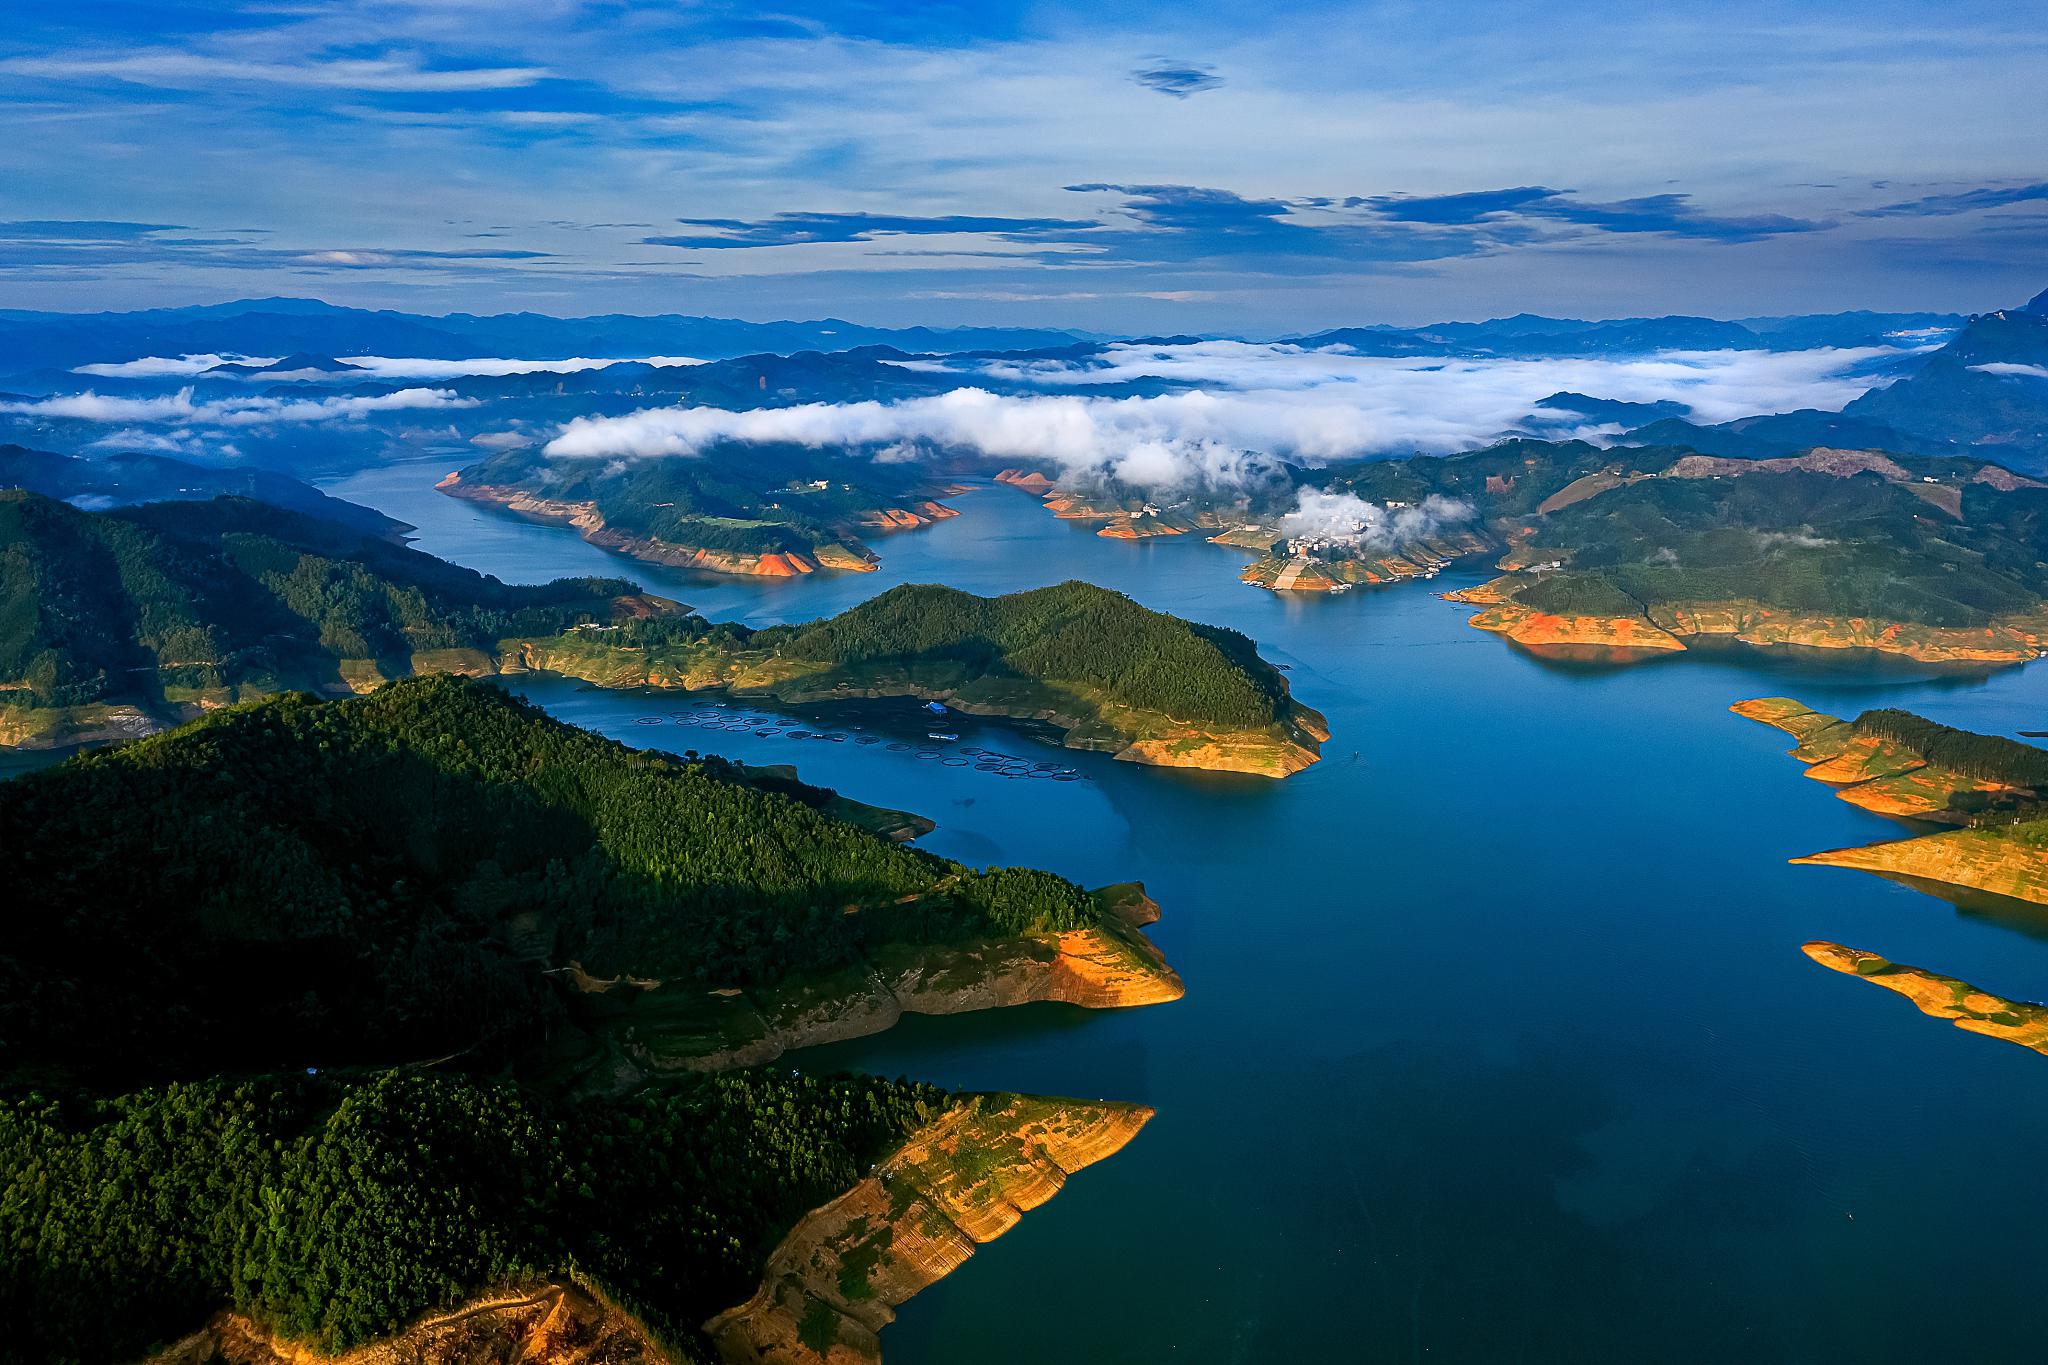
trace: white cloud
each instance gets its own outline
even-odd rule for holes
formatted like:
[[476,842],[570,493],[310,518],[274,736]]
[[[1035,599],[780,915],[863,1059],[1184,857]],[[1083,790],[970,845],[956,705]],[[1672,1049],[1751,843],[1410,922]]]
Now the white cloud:
[[186,388],[173,395],[139,398],[102,395],[91,392],[0,404],[0,412],[103,423],[160,423],[238,427],[353,419],[384,411],[478,407],[478,400],[463,398],[448,389],[409,388],[386,394],[292,400],[265,397],[194,402],[194,389]]
[[1973,370],[2002,377],[2023,377],[2048,379],[2048,367],[2011,362],[1992,362],[1968,367]]
[[[1145,379],[1216,385],[1240,391],[1316,392],[1350,395],[1362,408],[1385,412],[1401,409],[1450,417],[1458,411],[1483,411],[1488,435],[1525,414],[1542,398],[1563,390],[1634,402],[1680,401],[1705,423],[1808,406],[1836,410],[1872,387],[1872,364],[1910,352],[1887,348],[1829,349],[1788,352],[1738,350],[1665,352],[1628,358],[1503,360],[1499,359],[1361,356],[1343,347],[1318,348],[1218,340],[1179,345],[1114,345],[1104,348],[1098,361],[986,361],[968,368],[987,377],[1051,387],[1120,383]],[[944,362],[907,362],[917,368],[944,369]]]
[[534,84],[550,75],[544,67],[425,69],[413,58],[392,57],[331,60],[281,61],[249,60],[164,49],[109,55],[19,57],[0,61],[0,73],[67,80],[105,78],[174,89],[208,89],[222,82],[267,84],[319,89],[346,89],[388,92],[459,92],[518,88]]
[[[239,377],[258,382],[316,381],[346,381],[350,379],[428,379],[475,375],[496,376],[542,372],[569,373],[601,369],[620,364],[645,364],[658,367],[694,366],[704,363],[701,359],[681,356],[655,356],[631,358],[571,358],[552,360],[536,360],[490,357],[452,360],[414,357],[348,356],[336,358],[357,368],[355,372],[312,368],[289,370],[264,369]],[[158,378],[195,376],[225,364],[255,367],[275,366],[282,358],[223,353],[194,353],[175,357],[149,356],[122,362],[98,363],[75,367],[72,372],[99,377]]]
[[677,356],[656,356],[632,358],[572,358],[553,360],[478,358],[450,360],[423,358],[399,358],[375,356],[344,356],[337,359],[368,372],[367,378],[441,378],[472,375],[499,376],[544,372],[553,373],[571,373],[602,369],[621,364],[645,364],[658,367],[699,366],[703,361],[697,358]]
[[280,358],[252,356],[235,353],[190,353],[177,357],[149,356],[123,362],[90,364],[75,367],[73,373],[102,377],[126,377],[143,378],[189,376],[226,364],[265,366],[276,364]]
[[1296,507],[1281,519],[1280,529],[1288,540],[1320,540],[1371,550],[1388,550],[1440,535],[1446,528],[1471,521],[1477,513],[1471,503],[1432,494],[1418,506],[1387,506],[1366,501],[1353,493],[1306,488],[1298,489]]
[[[1630,401],[1677,399],[1706,422],[1802,407],[1838,408],[1872,386],[1857,374],[1891,350],[1670,353],[1640,359],[1514,361],[1389,359],[1283,346],[1209,341],[1185,347],[1111,347],[1107,370],[1057,363],[1001,366],[999,374],[1054,386],[1142,376],[1209,385],[1156,396],[1120,398],[1067,394],[998,395],[976,387],[892,403],[811,404],[736,412],[702,407],[655,408],[619,417],[576,419],[547,447],[549,454],[575,456],[688,456],[722,440],[891,449],[897,459],[906,445],[969,451],[993,459],[1051,461],[1071,481],[1111,479],[1154,491],[1186,486],[1242,488],[1271,478],[1278,460],[1315,464],[1346,458],[1469,449],[1495,438],[1552,393],[1566,389]],[[1585,435],[1612,430],[1588,422]]]

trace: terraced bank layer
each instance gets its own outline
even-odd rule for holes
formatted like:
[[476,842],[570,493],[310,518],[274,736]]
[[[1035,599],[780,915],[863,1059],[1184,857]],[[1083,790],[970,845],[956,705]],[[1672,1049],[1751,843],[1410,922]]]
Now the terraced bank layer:
[[879,1333],[905,1301],[962,1265],[978,1247],[1002,1235],[1060,1190],[1068,1176],[1121,1150],[1154,1114],[1143,1106],[994,1095],[966,1098],[921,1130],[851,1190],[802,1219],[771,1255],[758,1292],[747,1302],[714,1317],[704,1327],[729,1365],[861,1365],[881,1359]]
[[1448,599],[1486,608],[1469,619],[1469,624],[1531,647],[1582,646],[1650,652],[1676,652],[1701,639],[1726,639],[1757,647],[1789,646],[1830,651],[1865,650],[1929,663],[1999,665],[2021,663],[2038,657],[2048,645],[2048,613],[2035,612],[2007,617],[1982,627],[1950,628],[1865,618],[1834,618],[1797,614],[1746,601],[1657,603],[1630,614],[1567,615],[1546,611],[1517,600],[1532,580],[1512,575],[1444,595]]
[[1813,960],[1829,969],[1869,981],[1905,997],[1927,1016],[1950,1020],[1959,1029],[2010,1042],[2048,1056],[2048,1006],[1995,996],[1961,980],[1918,968],[1894,963],[1877,954],[1824,941],[1803,944],[1803,951]]
[[[1851,722],[1813,710],[1787,697],[1736,702],[1731,711],[1792,734],[1799,742],[1790,754],[1808,766],[1808,776],[1835,786],[1839,798],[1879,814],[1907,821],[1956,825],[1960,828],[1865,846],[1836,849],[1792,859],[1794,863],[1852,868],[1966,888],[2048,905],[2048,819],[2041,816],[2039,790],[1930,761],[1923,753],[1861,721]],[[2025,760],[2024,746],[2011,745]]]

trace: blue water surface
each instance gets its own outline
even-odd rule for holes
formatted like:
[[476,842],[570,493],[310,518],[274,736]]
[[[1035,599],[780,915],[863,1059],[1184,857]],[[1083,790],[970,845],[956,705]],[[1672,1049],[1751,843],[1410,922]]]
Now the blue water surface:
[[[1148,769],[1050,747],[1003,723],[923,715],[910,704],[797,714],[735,707],[762,724],[710,729],[688,699],[533,679],[521,689],[561,717],[635,744],[797,764],[805,779],[937,820],[923,846],[967,862],[1039,864],[1091,885],[1141,878],[1165,910],[1152,934],[1188,983],[1181,1003],[1101,1014],[1055,1006],[906,1022],[883,1036],[796,1055],[794,1065],[912,1075],[947,1085],[1141,1101],[1159,1112],[1138,1139],[912,1303],[883,1337],[890,1365],[1194,1362],[1861,1362],[2035,1358],[2048,1336],[2048,1298],[2038,1291],[2048,1059],[1922,1016],[1900,997],[1813,965],[1799,945],[1830,938],[2026,999],[2048,999],[2048,916],[2011,906],[1961,906],[1851,870],[1787,866],[1789,856],[1902,833],[1803,776],[1784,735],[1727,713],[1736,699],[1785,693],[1840,715],[1891,705],[1990,733],[2048,728],[2048,667],[1966,677],[1700,651],[1623,670],[1545,662],[1463,624],[1469,612],[1434,595],[1479,573],[1320,600],[1284,598],[1236,582],[1244,555],[1187,538],[1126,544],[1053,520],[1017,491],[992,485],[959,497],[960,519],[878,541],[881,572],[766,583],[668,573],[432,492],[439,465],[373,469],[328,488],[417,525],[419,547],[517,582],[590,572],[626,575],[715,617],[766,623],[823,616],[906,580],[1001,592],[1077,577],[1125,591],[1148,606],[1246,631],[1332,725],[1323,763],[1285,782]],[[969,749],[1074,770],[1076,780],[1001,775]]]

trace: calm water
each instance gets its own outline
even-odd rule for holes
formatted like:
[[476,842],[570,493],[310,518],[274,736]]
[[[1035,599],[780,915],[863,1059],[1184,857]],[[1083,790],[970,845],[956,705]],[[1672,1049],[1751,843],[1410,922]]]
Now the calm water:
[[[1700,655],[1607,672],[1541,663],[1463,625],[1466,612],[1419,585],[1322,601],[1287,600],[1234,582],[1235,553],[1191,542],[1113,543],[1042,515],[1025,496],[993,486],[958,499],[959,520],[879,542],[883,572],[778,584],[691,580],[606,556],[566,532],[507,521],[430,492],[439,464],[361,474],[329,489],[419,525],[421,547],[514,580],[621,572],[716,616],[767,622],[826,614],[899,581],[943,581],[986,593],[1081,577],[1126,591],[1148,605],[1247,631],[1333,725],[1324,763],[1284,783],[1149,770],[1036,745],[999,726],[948,719],[961,747],[990,748],[1078,767],[1086,781],[1006,780],[887,747],[710,731],[675,723],[690,703],[539,682],[526,690],[561,716],[632,742],[799,764],[805,778],[937,819],[926,847],[967,861],[1042,864],[1089,884],[1141,877],[1166,910],[1153,935],[1188,982],[1186,1000],[1156,1009],[1094,1014],[1052,1006],[906,1023],[883,1037],[804,1054],[801,1064],[909,1074],[952,1086],[1140,1100],[1160,1111],[1138,1140],[909,1307],[884,1338],[891,1365],[1245,1361],[1856,1362],[2034,1358],[2048,1327],[2037,1271],[2045,1198],[2037,1140],[2048,1127],[2048,1059],[1920,1016],[1905,1000],[1810,964],[1798,945],[1830,938],[2029,999],[2048,999],[2048,917],[1979,914],[1858,872],[1786,866],[1787,856],[1899,833],[1802,776],[1783,735],[1726,713],[1738,698],[1786,692],[1837,714],[1891,704],[1985,731],[2048,728],[2048,667],[1971,680]],[[907,705],[854,719],[904,745],[931,729]]]

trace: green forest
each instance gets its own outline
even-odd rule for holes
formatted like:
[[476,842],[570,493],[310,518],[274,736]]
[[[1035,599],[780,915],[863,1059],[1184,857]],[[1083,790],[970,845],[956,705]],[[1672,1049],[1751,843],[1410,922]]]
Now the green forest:
[[961,941],[1095,925],[1103,912],[1078,886],[1034,869],[974,870],[883,839],[820,811],[832,794],[721,762],[638,751],[559,722],[488,683],[435,675],[394,682],[361,699],[275,696],[0,784],[0,845],[10,850],[10,893],[0,908],[0,1308],[12,1315],[0,1362],[129,1361],[229,1304],[282,1334],[334,1351],[373,1339],[496,1284],[568,1277],[602,1291],[692,1361],[709,1359],[698,1325],[749,1294],[764,1257],[797,1216],[848,1187],[948,1099],[928,1085],[761,1070],[688,1078],[621,1097],[573,1093],[539,1064],[580,1026],[575,994],[547,969],[566,963],[725,987],[847,965],[878,944]]
[[366,697],[328,703],[293,694],[226,710],[176,730],[0,784],[0,843],[12,851],[0,957],[0,1066],[17,1077],[107,1077],[123,1084],[208,1074],[226,1068],[377,1063],[473,1048],[501,1056],[563,1027],[558,988],[540,970],[578,960],[594,974],[690,980],[712,987],[771,987],[793,974],[847,967],[878,943],[955,942],[1093,926],[1101,913],[1083,889],[1030,868],[976,871],[887,840],[739,777],[733,767],[638,751],[559,722],[490,684],[440,676],[397,681]]
[[[1874,617],[1942,627],[1978,627],[2000,616],[2037,609],[2048,594],[2048,489],[1979,482],[1976,463],[1892,457],[1909,478],[1790,469],[1754,471],[1728,477],[1657,477],[1694,451],[1670,445],[1607,449],[1584,443],[1515,439],[1463,454],[1337,465],[1303,476],[1309,483],[1376,501],[1418,502],[1430,493],[1470,499],[1488,520],[1525,521],[1535,532],[1521,553],[1524,560],[1562,559],[1564,570],[1514,579],[1517,603],[1560,615],[1631,615],[1664,603],[1748,600],[1785,610],[1831,617]],[[1605,471],[1630,474],[1561,507],[1538,513],[1546,501],[1582,477]],[[1928,480],[1946,485],[1953,512],[1922,496]]]
[[1932,764],[1986,780],[2035,791],[2048,799],[2048,752],[2017,740],[1953,728],[1903,710],[1887,708],[1863,712],[1852,724],[1856,733],[1890,739],[1916,752]]
[[835,452],[788,444],[752,443],[736,448],[714,448],[693,459],[653,459],[625,462],[606,459],[548,458],[532,452],[506,452],[460,471],[464,483],[518,487],[548,499],[594,503],[608,528],[673,544],[739,554],[809,552],[813,547],[857,539],[862,515],[925,496],[913,467],[891,467]]
[[942,586],[901,585],[837,616],[805,626],[769,628],[754,635],[755,644],[772,647],[792,657],[845,666],[879,662],[947,661],[963,664],[974,674],[1006,674],[1038,681],[1078,684],[1124,706],[1161,712],[1182,721],[1248,728],[1270,725],[1284,714],[1288,702],[1284,680],[1257,654],[1254,642],[1236,631],[1195,623],[1144,608],[1124,595],[1075,580],[1057,585],[988,599]]
[[91,513],[21,490],[0,491],[0,701],[11,692],[42,708],[112,700],[159,702],[167,693],[237,695],[334,684],[337,659],[406,659],[417,650],[493,647],[507,635],[556,633],[577,623],[610,620],[613,600],[637,591],[623,579],[567,579],[540,586],[513,586],[346,527],[242,498],[146,505]]
[[712,1358],[697,1329],[708,1316],[748,1297],[767,1253],[798,1216],[854,1184],[874,1162],[946,1103],[941,1091],[908,1082],[741,1072],[612,1100],[561,1100],[510,1084],[435,1073],[390,1072],[375,1076],[185,1081],[104,1100],[17,1090],[0,1095],[0,1310],[9,1318],[0,1361],[34,1365],[133,1360],[228,1305],[289,1336],[334,1352],[392,1333],[423,1313],[495,1284],[567,1276],[596,1286],[692,1361]]
[[1820,472],[1756,472],[1733,478],[1651,479],[1603,493],[1550,514],[1538,529],[1537,547],[1558,546],[1569,555],[1569,576],[1596,578],[1641,603],[1742,600],[1829,617],[1878,617],[1944,627],[1971,627],[2039,606],[2048,587],[2048,534],[2027,508],[2048,495],[2039,490],[1967,490],[1964,509],[1992,513],[1974,521],[1948,519],[1902,484],[1867,473],[1838,478]]

